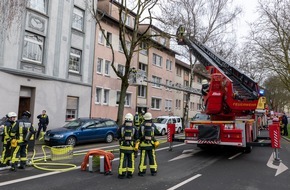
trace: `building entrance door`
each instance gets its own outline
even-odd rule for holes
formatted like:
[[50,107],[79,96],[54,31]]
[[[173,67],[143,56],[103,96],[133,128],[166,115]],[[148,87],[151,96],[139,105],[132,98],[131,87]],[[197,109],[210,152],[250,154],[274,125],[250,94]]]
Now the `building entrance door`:
[[29,97],[20,97],[19,99],[18,118],[21,118],[21,116],[24,111],[30,111],[30,104],[31,98]]

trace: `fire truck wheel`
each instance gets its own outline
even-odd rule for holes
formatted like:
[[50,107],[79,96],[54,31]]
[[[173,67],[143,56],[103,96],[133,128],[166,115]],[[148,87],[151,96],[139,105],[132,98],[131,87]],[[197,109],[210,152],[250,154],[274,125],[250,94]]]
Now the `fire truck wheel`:
[[246,153],[250,153],[252,150],[252,146],[246,146],[244,149],[245,154]]

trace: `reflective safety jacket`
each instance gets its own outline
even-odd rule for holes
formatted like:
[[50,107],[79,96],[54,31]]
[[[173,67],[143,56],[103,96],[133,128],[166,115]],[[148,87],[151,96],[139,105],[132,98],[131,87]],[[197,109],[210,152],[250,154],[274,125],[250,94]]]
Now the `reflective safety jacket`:
[[17,142],[21,144],[22,143],[26,142],[32,138],[35,133],[35,132],[34,128],[32,124],[29,120],[29,119],[25,117],[17,121],[17,125],[12,129],[10,134],[14,136],[17,140]]
[[16,124],[16,122],[12,122],[8,121],[4,124],[3,137],[2,141],[3,139],[3,144],[7,144],[7,141],[11,140],[10,132],[12,127],[13,129]]
[[37,117],[39,120],[39,125],[43,126],[44,124],[45,126],[49,124],[49,120],[48,115],[44,114],[40,114],[42,115],[38,115]]
[[135,143],[137,139],[138,135],[138,133],[136,127],[132,125],[134,124],[131,122],[125,122],[125,124],[118,130],[117,137],[119,139],[120,145],[120,149],[123,150],[134,150]]
[[155,137],[155,133],[157,132],[156,126],[151,122],[146,121],[141,125],[139,133],[140,146],[140,149],[153,149],[154,147],[154,142],[156,141]]
[[140,126],[141,122],[140,124],[140,119],[139,115],[136,114],[134,117],[134,125],[136,126]]

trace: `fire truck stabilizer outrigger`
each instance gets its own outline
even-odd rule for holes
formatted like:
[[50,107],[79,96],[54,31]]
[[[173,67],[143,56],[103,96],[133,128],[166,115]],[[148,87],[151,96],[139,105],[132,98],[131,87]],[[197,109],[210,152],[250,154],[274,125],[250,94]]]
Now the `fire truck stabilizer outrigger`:
[[[265,112],[264,106],[267,100],[260,93],[258,84],[252,79],[244,74],[215,53],[209,48],[186,35],[184,27],[180,26],[176,34],[178,45],[187,45],[192,53],[200,63],[204,65],[206,69],[211,75],[211,79],[208,92],[203,97],[206,114],[210,115],[210,121],[190,121],[190,127],[185,129],[185,133],[184,142],[189,144],[191,143],[203,148],[215,145],[242,147],[245,152],[251,152],[253,146],[273,146],[273,140],[270,136],[273,131],[279,130],[277,126],[271,128],[269,136],[263,137],[259,136],[259,129],[258,118],[263,116]],[[276,141],[280,141],[280,133],[274,137]],[[271,141],[262,142],[258,141],[261,139],[266,139]]]

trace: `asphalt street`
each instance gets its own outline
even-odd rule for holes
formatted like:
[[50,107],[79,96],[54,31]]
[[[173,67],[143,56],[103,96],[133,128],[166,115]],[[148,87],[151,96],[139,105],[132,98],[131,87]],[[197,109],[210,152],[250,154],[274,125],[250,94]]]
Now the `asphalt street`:
[[[128,190],[143,189],[161,190],[188,189],[203,190],[207,189],[212,190],[260,190],[270,190],[274,189],[285,190],[289,190],[290,186],[289,182],[290,176],[289,165],[290,167],[290,142],[282,138],[279,153],[280,162],[273,162],[273,149],[269,147],[254,147],[251,153],[247,154],[243,153],[240,149],[232,148],[219,148],[203,151],[194,145],[186,145],[182,143],[173,142],[173,151],[169,151],[168,143],[162,143],[157,150],[158,172],[157,176],[152,176],[147,172],[147,176],[141,177],[136,175],[139,161],[139,157],[136,159],[135,174],[132,179],[117,179],[118,157],[118,152],[115,150],[115,159],[113,162],[113,175],[106,176],[97,172],[80,171],[80,165],[86,152],[90,149],[96,148],[109,150],[118,149],[117,142],[109,144],[101,143],[75,146],[74,150],[75,156],[69,160],[58,161],[58,163],[69,163],[77,165],[74,169],[66,172],[52,171],[47,171],[33,167],[28,167],[24,170],[19,170],[15,173],[5,169],[0,171],[0,190],[7,190],[19,189],[23,190],[30,189],[52,190],[69,189],[73,190],[80,189],[84,190],[88,189],[124,189]],[[38,157],[42,155],[40,145],[37,145]]]

